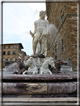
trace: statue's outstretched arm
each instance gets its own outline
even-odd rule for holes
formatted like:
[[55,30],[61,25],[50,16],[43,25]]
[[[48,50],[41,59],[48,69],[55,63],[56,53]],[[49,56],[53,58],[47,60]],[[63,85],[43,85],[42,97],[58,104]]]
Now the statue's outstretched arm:
[[35,22],[34,23],[34,34],[31,30],[30,33],[30,34],[33,38],[36,32],[37,26]]
[[34,32],[33,34],[30,30],[30,34],[33,38],[34,36]]

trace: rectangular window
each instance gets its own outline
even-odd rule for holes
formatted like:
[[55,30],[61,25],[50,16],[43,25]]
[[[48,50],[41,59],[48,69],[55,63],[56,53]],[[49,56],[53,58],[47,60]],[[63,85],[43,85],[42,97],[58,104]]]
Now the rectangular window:
[[14,50],[13,53],[14,56],[16,54]]
[[3,55],[5,55],[5,51],[3,51]]
[[63,42],[63,38],[62,41],[62,52],[64,49]]
[[55,60],[57,60],[57,56],[55,56]]
[[10,51],[8,51],[8,55],[10,55]]
[[57,20],[57,29],[59,32],[59,24]]
[[57,52],[57,44],[55,44],[55,52]]
[[6,48],[4,45],[4,50]]
[[13,48],[16,48],[16,46],[13,46]]
[[58,24],[57,29],[59,32],[59,26]]
[[62,15],[61,18],[61,25],[64,21],[64,15]]
[[10,48],[10,46],[7,47]]

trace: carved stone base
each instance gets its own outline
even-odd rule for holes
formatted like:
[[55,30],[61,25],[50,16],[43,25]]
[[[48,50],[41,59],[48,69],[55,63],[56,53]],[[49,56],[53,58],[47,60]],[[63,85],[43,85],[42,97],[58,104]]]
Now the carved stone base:
[[3,94],[26,94],[24,95],[29,94],[66,94],[75,93],[77,90],[77,83],[75,82],[68,82],[66,83],[3,83]]

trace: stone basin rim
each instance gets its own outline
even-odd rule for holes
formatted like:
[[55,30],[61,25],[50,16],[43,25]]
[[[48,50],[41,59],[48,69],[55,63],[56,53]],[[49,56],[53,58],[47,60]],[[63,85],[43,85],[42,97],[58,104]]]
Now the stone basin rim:
[[39,80],[43,81],[44,79],[44,81],[49,80],[47,81],[54,80],[52,81],[57,80],[70,80],[77,79],[77,75],[63,74],[64,75],[60,74],[62,75],[58,74],[60,75],[55,74],[49,75],[45,74],[47,75],[39,75],[41,74],[33,75],[24,75],[11,74],[7,74],[3,75],[3,78],[2,79],[7,81],[10,80],[14,80],[12,81],[17,80],[22,81],[25,80],[25,81],[29,80],[27,81],[31,80],[35,81],[34,80],[38,81]]

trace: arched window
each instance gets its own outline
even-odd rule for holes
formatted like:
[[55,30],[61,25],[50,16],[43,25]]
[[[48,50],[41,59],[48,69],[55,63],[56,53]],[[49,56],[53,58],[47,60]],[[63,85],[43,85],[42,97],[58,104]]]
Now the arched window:
[[13,58],[12,61],[15,61],[15,58]]
[[10,55],[10,51],[8,51],[8,55]]
[[5,55],[5,51],[4,50],[3,55]]
[[5,58],[3,58],[3,63],[5,60]]
[[14,56],[16,54],[14,50],[13,53]]
[[6,59],[10,62],[10,58]]

